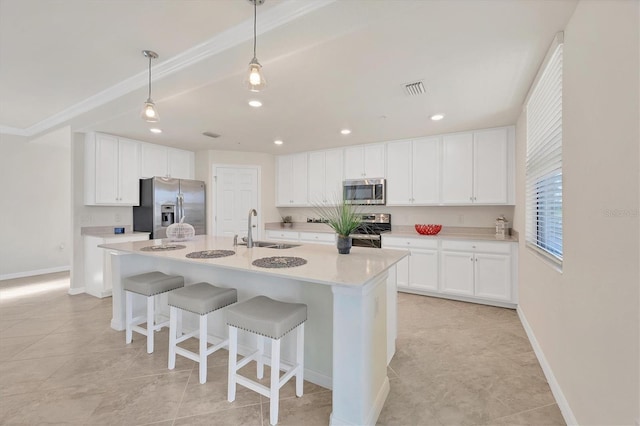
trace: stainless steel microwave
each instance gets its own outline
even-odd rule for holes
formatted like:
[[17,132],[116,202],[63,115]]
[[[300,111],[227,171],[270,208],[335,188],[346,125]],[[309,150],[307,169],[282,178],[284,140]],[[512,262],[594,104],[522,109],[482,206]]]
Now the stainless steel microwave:
[[362,205],[384,205],[386,202],[385,179],[381,178],[376,178],[374,179],[367,179],[345,180],[343,183],[343,197],[346,203]]

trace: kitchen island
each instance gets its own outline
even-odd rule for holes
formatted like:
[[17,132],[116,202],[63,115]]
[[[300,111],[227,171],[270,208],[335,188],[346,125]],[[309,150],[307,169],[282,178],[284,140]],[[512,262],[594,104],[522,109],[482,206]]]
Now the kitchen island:
[[[305,325],[305,379],[333,390],[331,424],[350,425],[375,424],[389,391],[387,365],[395,351],[396,309],[395,264],[408,255],[405,251],[353,247],[350,255],[339,255],[335,246],[301,245],[285,249],[239,246],[234,250],[232,239],[207,236],[199,236],[190,241],[173,243],[184,247],[176,249],[150,248],[163,243],[158,240],[103,245],[112,255],[113,315],[111,326],[117,330],[124,330],[124,293],[121,282],[123,277],[154,270],[185,277],[185,285],[205,281],[218,286],[237,288],[239,302],[260,294],[284,301],[305,303],[308,307],[308,319]],[[253,265],[256,260],[274,257],[293,257],[306,260],[305,264],[287,268],[267,268]],[[209,330],[213,340],[224,338],[227,333],[224,324],[224,310],[210,315]],[[288,360],[293,359],[294,349],[288,335],[283,339],[282,357]],[[240,339],[240,353],[247,354],[256,343],[251,335]],[[188,258],[189,253],[221,254],[223,250],[229,256],[214,258]],[[161,295],[158,315],[167,315],[165,295]],[[134,311],[144,310],[144,300],[135,300]],[[189,329],[189,319],[185,315],[184,326]]]

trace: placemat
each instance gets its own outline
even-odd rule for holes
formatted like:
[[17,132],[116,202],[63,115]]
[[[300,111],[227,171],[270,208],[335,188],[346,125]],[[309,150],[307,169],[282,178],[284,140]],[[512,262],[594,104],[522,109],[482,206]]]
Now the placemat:
[[173,244],[164,244],[160,245],[153,245],[144,247],[139,250],[143,251],[168,251],[185,249],[186,247],[185,245]]
[[285,268],[301,266],[307,263],[307,260],[297,257],[292,257],[277,256],[273,257],[260,258],[252,262],[252,265],[265,268]]
[[213,258],[217,258],[230,256],[236,253],[232,250],[204,250],[206,251],[191,252],[186,255],[187,258],[204,259]]

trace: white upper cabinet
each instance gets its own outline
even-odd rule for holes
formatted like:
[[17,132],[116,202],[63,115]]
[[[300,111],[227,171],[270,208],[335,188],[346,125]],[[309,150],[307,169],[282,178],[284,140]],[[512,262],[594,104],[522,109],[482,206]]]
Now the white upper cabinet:
[[310,152],[308,160],[308,186],[309,184],[308,200],[311,205],[319,204],[326,205],[330,205],[340,201],[342,198],[343,156],[343,149],[335,149],[333,150]]
[[140,178],[148,178],[156,176],[177,178],[182,179],[194,179],[194,153],[190,151],[182,150],[159,145],[145,143],[141,143]]
[[139,204],[139,185],[138,181],[139,169],[139,143],[135,141],[99,133],[88,133],[85,138],[85,205],[124,205],[133,206]]
[[469,204],[473,202],[473,137],[472,133],[463,133],[465,134],[446,135],[443,137],[442,158],[442,202],[446,204]]
[[276,199],[276,205],[282,207],[304,206],[308,205],[307,178],[308,178],[307,167],[307,153],[278,156],[277,159]]
[[194,171],[195,155],[193,152],[184,150],[169,148],[168,151],[168,173],[170,177],[182,179],[194,179],[195,174]]
[[344,153],[344,171],[345,179],[381,178],[385,177],[385,144],[371,144],[349,147],[345,148]]
[[513,173],[513,148],[510,135],[512,128],[498,128],[465,133],[443,136],[442,153],[442,204],[506,204],[513,203],[512,187]]
[[386,157],[387,163],[386,179],[387,189],[387,205],[432,205],[440,203],[440,186],[439,182],[440,168],[440,137],[418,139],[411,141],[393,142],[387,143],[387,153]]
[[474,203],[481,204],[506,204],[508,200],[508,128],[494,129],[474,132]]

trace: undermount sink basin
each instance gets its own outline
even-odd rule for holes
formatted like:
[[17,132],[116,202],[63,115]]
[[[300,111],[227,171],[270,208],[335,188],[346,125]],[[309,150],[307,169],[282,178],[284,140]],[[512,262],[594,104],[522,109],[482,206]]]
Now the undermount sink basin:
[[[279,249],[287,249],[295,247],[296,247],[300,246],[295,244],[281,243],[272,242],[264,241],[254,241],[253,243],[254,247],[268,248]],[[245,243],[241,243],[239,244],[246,245],[246,241]]]

